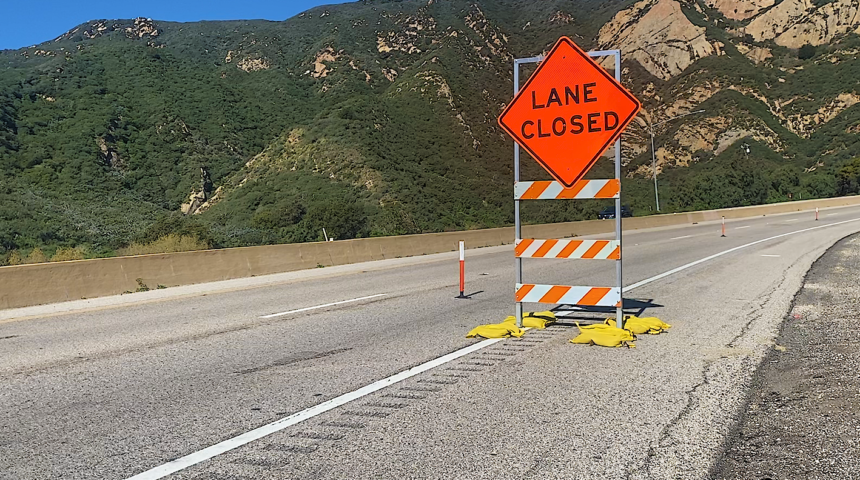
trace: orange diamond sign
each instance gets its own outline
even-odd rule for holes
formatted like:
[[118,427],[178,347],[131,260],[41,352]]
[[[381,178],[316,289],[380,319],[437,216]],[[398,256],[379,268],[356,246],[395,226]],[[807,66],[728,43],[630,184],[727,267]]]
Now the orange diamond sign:
[[555,178],[569,189],[585,175],[612,143],[616,141],[641,108],[640,102],[612,76],[567,37],[562,36],[500,117],[499,124]]

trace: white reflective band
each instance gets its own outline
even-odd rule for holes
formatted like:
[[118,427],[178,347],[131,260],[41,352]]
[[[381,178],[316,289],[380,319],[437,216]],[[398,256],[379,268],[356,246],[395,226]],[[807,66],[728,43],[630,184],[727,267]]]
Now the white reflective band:
[[[555,199],[563,192],[564,188],[562,184],[558,182],[551,182],[550,186],[541,194],[541,198],[548,198]],[[534,183],[533,181],[528,183]]]
[[528,181],[515,183],[515,200],[522,200],[580,199],[607,199],[618,198],[620,190],[618,181],[614,179],[608,180],[582,180],[578,182],[571,188],[565,188],[561,183],[554,181]]
[[524,284],[516,284],[516,298],[517,302],[560,304],[607,307],[617,307],[620,301],[621,296],[618,288],[607,287],[563,286]]
[[587,184],[580,192],[577,196],[577,198],[595,198],[600,190],[606,185],[607,181],[589,181]]
[[571,239],[553,240],[521,239],[516,241],[515,254],[517,258],[577,259],[597,259],[602,260],[609,259],[616,260],[620,259],[620,242],[616,240],[575,240]]

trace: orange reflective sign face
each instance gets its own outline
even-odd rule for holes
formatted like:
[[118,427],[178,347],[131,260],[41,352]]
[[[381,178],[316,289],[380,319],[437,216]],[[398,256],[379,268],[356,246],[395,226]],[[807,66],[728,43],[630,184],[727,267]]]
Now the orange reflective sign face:
[[551,174],[568,189],[582,178],[611,144],[617,140],[642,107],[639,101],[611,75],[568,38],[563,36],[553,48],[499,118],[499,124]]

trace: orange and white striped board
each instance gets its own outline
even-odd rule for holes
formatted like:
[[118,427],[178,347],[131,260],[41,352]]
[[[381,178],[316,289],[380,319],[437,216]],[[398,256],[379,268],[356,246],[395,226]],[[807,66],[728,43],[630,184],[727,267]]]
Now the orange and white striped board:
[[517,258],[577,259],[597,259],[620,260],[621,253],[620,242],[616,240],[574,240],[570,239],[558,240],[519,239],[516,243],[515,254]]
[[620,193],[620,182],[616,179],[608,180],[581,180],[569,188],[565,188],[561,183],[554,181],[541,181],[515,182],[515,200],[541,200],[564,199],[611,199],[618,198]]
[[618,288],[602,287],[570,286],[537,285],[532,284],[516,284],[516,302],[559,304],[602,307],[620,307],[620,293]]

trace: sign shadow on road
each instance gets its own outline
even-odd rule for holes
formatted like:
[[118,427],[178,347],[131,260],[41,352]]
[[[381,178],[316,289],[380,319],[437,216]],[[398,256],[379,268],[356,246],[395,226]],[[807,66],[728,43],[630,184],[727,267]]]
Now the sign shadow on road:
[[[591,307],[585,308],[574,305],[560,305],[552,310],[558,320],[557,324],[574,326],[573,321],[594,321],[601,322],[608,318],[615,316],[616,312],[616,308],[612,307]],[[643,299],[623,298],[623,309],[624,315],[633,315],[641,318],[647,310],[663,308],[662,304],[654,303],[654,299]]]

